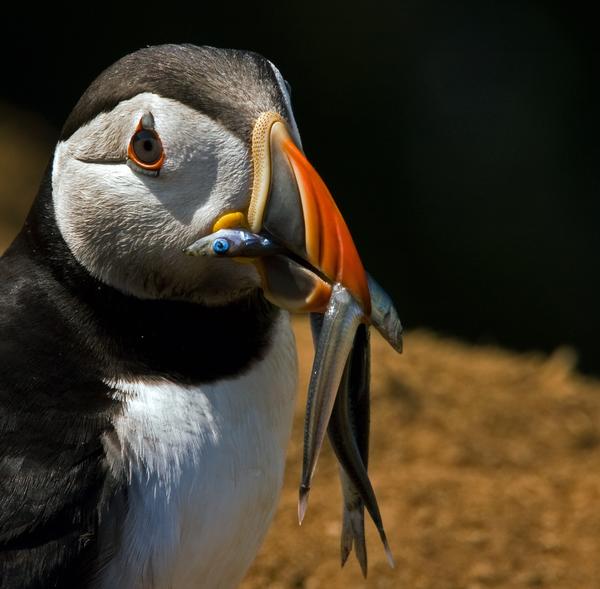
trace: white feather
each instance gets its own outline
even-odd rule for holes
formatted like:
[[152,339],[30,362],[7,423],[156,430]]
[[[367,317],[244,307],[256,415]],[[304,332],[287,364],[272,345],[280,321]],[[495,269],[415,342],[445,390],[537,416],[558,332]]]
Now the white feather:
[[124,412],[114,423],[121,447],[120,455],[114,457],[113,469],[125,468],[129,477],[128,513],[123,523],[121,548],[101,576],[100,587],[113,589],[224,588],[237,586],[254,558],[274,514],[282,482],[285,453],[290,434],[296,387],[296,351],[288,316],[284,315],[275,327],[274,339],[265,357],[242,375],[208,385],[186,387],[169,381],[112,383],[126,400]]
[[[215,221],[226,212],[246,210],[250,193],[251,167],[248,145],[211,118],[175,100],[148,93],[143,93],[120,103],[111,112],[99,114],[56,147],[52,174],[53,199],[58,227],[72,253],[92,275],[124,292],[143,298],[180,298],[222,304],[257,286],[259,279],[253,265],[242,265],[230,260],[201,260],[183,255],[181,251],[202,236],[210,232]],[[165,153],[165,162],[158,177],[150,177],[136,172],[126,164],[127,145],[140,119],[145,113],[152,113]]]

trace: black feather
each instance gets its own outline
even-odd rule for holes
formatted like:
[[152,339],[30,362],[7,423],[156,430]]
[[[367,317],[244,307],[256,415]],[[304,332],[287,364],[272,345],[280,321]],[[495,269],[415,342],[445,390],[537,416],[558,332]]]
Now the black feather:
[[205,383],[246,370],[264,355],[278,311],[257,292],[239,302],[217,309],[184,302],[145,301],[123,294],[93,278],[74,258],[55,225],[49,171],[21,234],[0,260],[0,588],[29,589],[45,587],[87,587],[120,543],[119,525],[127,508],[127,486],[124,476],[108,469],[106,442],[114,436],[112,421],[121,408],[107,383],[124,376],[145,379],[165,377],[186,383]]

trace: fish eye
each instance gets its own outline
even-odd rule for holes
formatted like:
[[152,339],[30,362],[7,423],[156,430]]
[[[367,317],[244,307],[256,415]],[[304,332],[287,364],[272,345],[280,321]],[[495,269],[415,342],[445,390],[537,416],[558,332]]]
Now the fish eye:
[[213,250],[216,254],[220,254],[224,253],[228,251],[230,246],[228,240],[221,238],[219,238],[214,241],[213,246]]
[[128,159],[143,171],[147,171],[156,174],[161,168],[164,161],[164,149],[160,137],[153,127],[154,120],[151,115],[146,115],[141,119],[136,131],[131,138],[128,148]]

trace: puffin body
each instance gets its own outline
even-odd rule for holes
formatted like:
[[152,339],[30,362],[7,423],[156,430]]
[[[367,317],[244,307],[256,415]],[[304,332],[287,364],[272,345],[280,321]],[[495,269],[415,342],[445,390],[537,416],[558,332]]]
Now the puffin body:
[[[170,379],[161,379],[151,383],[135,380],[112,383],[121,396],[132,399],[125,413],[114,422],[116,439],[127,448],[126,468],[132,469],[129,484],[129,510],[122,524],[126,542],[103,574],[102,587],[236,587],[254,558],[274,514],[284,471],[284,452],[289,438],[295,390],[295,348],[287,317],[281,317],[273,327],[272,340],[263,358],[240,376],[211,384],[183,385]],[[121,451],[111,453],[118,470],[122,467]]]
[[254,122],[264,112],[275,112],[285,121],[296,143],[300,143],[283,77],[269,61],[253,53],[202,47],[168,45],[143,49],[110,66],[86,91],[68,119],[37,198],[22,231],[0,261],[0,585],[3,589],[55,587],[141,588],[236,587],[253,559],[274,513],[282,481],[285,452],[290,433],[296,385],[296,355],[288,314],[264,299],[255,267],[232,260],[197,260],[181,254],[198,237],[210,233],[217,217],[246,207],[252,185],[251,138]]

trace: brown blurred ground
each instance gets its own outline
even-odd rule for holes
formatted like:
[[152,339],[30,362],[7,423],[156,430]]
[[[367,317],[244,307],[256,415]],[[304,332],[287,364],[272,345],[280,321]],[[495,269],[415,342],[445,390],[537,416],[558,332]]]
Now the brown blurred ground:
[[474,347],[421,330],[406,335],[404,355],[398,357],[378,336],[374,337],[372,439],[370,471],[397,564],[393,571],[387,567],[374,527],[368,524],[369,580],[364,584],[354,557],[342,571],[339,566],[340,498],[334,457],[328,448],[321,459],[304,525],[299,529],[296,520],[297,487],[301,458],[303,405],[312,352],[306,323],[296,322],[302,380],[282,502],[266,542],[243,587],[247,589],[263,587],[369,587],[444,588],[511,587],[586,588],[600,585],[600,382],[584,379],[573,371],[574,356],[567,350],[559,350],[549,358],[534,354],[520,355],[489,347]]
[[[574,369],[574,357],[566,348],[549,356],[516,354],[495,348],[470,346],[423,331],[410,331],[405,340],[405,353],[399,357],[378,338],[374,336],[372,439],[370,471],[398,566],[393,571],[388,568],[372,525],[368,522],[369,580],[363,583],[353,555],[343,571],[338,567],[341,502],[335,463],[328,447],[321,458],[305,522],[299,529],[296,518],[297,485],[300,471],[303,407],[312,351],[306,323],[296,322],[301,367],[300,393],[283,494],[276,520],[242,588],[398,587],[442,589],[491,587],[587,589],[600,585],[600,382],[579,376]],[[0,106],[0,251],[11,241],[26,212],[50,153],[50,133],[40,121]]]
[[0,253],[8,246],[18,231],[36,193],[42,176],[51,154],[53,135],[53,131],[36,115],[20,111],[0,102]]

